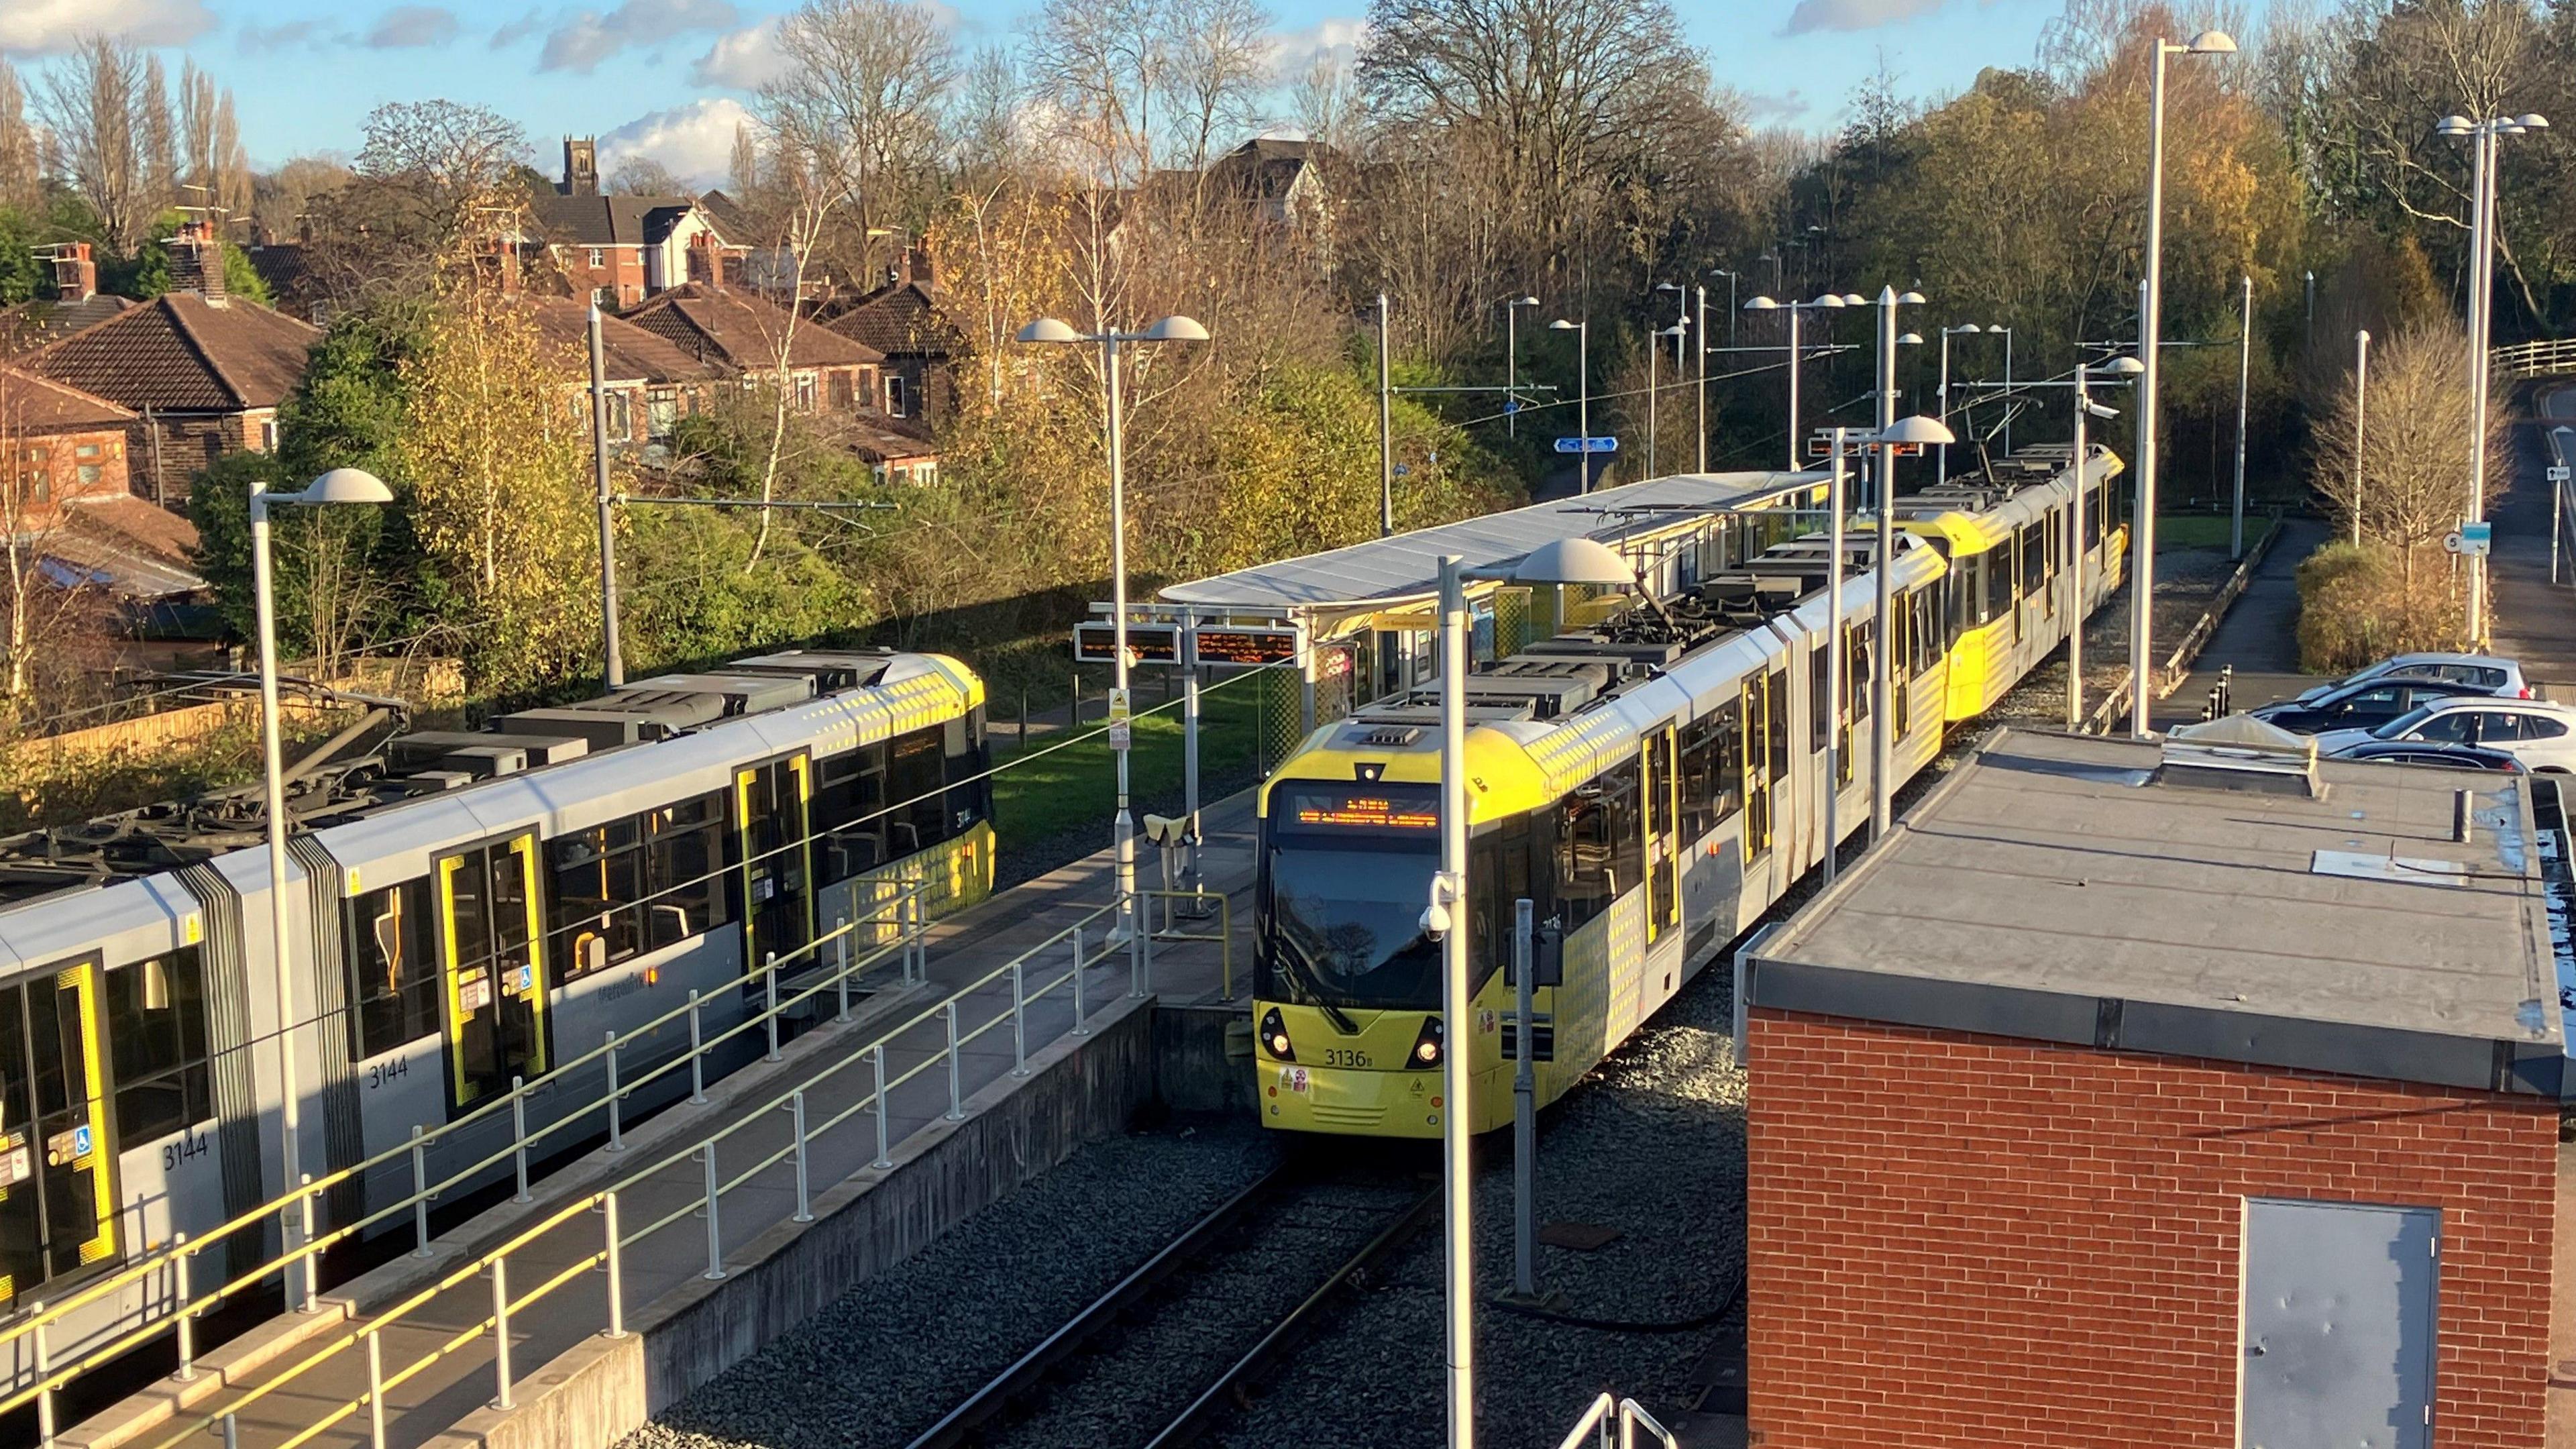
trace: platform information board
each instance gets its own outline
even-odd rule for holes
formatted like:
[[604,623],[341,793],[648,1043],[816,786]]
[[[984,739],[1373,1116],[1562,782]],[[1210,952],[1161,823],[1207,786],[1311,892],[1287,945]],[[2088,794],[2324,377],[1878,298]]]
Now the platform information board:
[[[1298,656],[1297,628],[1290,626],[1236,625],[1203,625],[1196,629],[1196,662],[1210,666],[1261,667],[1295,663]],[[1181,667],[1183,630],[1176,622],[1132,621],[1126,627],[1130,666]],[[1077,663],[1109,664],[1115,661],[1115,627],[1107,621],[1077,623],[1074,633],[1074,656]]]

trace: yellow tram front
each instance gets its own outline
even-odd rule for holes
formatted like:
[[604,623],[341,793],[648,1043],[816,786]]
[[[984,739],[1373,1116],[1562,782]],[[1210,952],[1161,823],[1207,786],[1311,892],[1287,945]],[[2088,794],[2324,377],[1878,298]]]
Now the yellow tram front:
[[1470,814],[1486,821],[1473,840],[1474,860],[1483,865],[1499,850],[1518,857],[1517,881],[1510,865],[1469,872],[1475,894],[1467,910],[1475,1019],[1454,1033],[1442,1019],[1442,947],[1423,927],[1441,846],[1436,732],[1426,729],[1375,730],[1354,721],[1290,761],[1261,790],[1253,1015],[1258,1104],[1263,1123],[1277,1129],[1436,1139],[1447,1116],[1442,1067],[1447,1050],[1469,1052],[1474,1131],[1509,1120],[1508,1073],[1500,1039],[1513,994],[1499,966],[1495,900],[1530,894],[1528,842],[1514,853],[1501,845],[1513,822],[1527,835],[1529,796],[1544,796],[1531,761],[1507,738],[1483,729],[1469,732]]

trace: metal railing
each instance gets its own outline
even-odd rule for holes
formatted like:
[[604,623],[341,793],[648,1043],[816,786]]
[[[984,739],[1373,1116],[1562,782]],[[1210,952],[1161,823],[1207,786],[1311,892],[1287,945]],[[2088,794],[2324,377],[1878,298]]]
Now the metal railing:
[[[510,1162],[518,1201],[529,1201],[531,1150],[604,1112],[610,1153],[623,1152],[623,1102],[659,1080],[688,1072],[691,1103],[704,1103],[706,1059],[725,1045],[756,1032],[765,1038],[765,1060],[778,1061],[779,1022],[831,992],[837,1000],[836,1020],[848,1022],[852,983],[890,958],[900,959],[905,986],[927,979],[925,882],[914,880],[869,912],[782,956],[772,953],[754,977],[762,982],[763,1005],[711,1037],[701,1027],[707,999],[693,989],[685,1003],[622,1032],[608,1031],[602,1045],[571,1058],[530,1082],[514,1077],[510,1092],[431,1130],[414,1125],[409,1141],[317,1178],[304,1174],[296,1187],[195,1237],[176,1232],[169,1244],[53,1303],[35,1302],[19,1320],[0,1327],[0,1347],[32,1336],[36,1381],[0,1399],[0,1414],[36,1402],[41,1440],[51,1447],[56,1433],[54,1396],[77,1377],[167,1333],[177,1336],[177,1381],[195,1379],[195,1322],[270,1277],[301,1276],[303,1293],[288,1292],[289,1309],[315,1311],[319,1255],[403,1213],[413,1217],[416,1256],[430,1256],[429,1207],[441,1194]],[[69,1314],[129,1287],[166,1279],[168,1311],[124,1329],[65,1364],[52,1363],[50,1334]],[[408,1158],[412,1192],[318,1235],[313,1220],[316,1197]],[[200,1254],[246,1232],[265,1232],[272,1219],[279,1224],[281,1251],[208,1291],[195,1288],[193,1267]],[[512,1123],[509,1143],[431,1182],[427,1151],[449,1136],[496,1119],[506,1111]],[[596,1062],[604,1066],[606,1088],[532,1131],[527,1124],[527,1104]],[[689,1046],[631,1079],[620,1073],[620,1052],[685,1018]],[[829,945],[835,960],[821,978],[781,999],[780,976],[804,956],[810,966]],[[860,930],[893,930],[894,938],[852,960],[852,941]]]
[[[1141,909],[1153,913],[1159,906],[1159,924],[1148,915],[1148,928],[1143,946],[1146,976],[1150,979],[1154,943],[1190,943],[1219,945],[1222,1000],[1233,1000],[1231,899],[1223,893],[1194,888],[1189,890],[1141,890],[1137,894],[1149,904]],[[1187,931],[1180,923],[1183,919],[1205,919],[1208,913],[1200,907],[1213,900],[1217,924],[1213,933]],[[1185,914],[1180,908],[1186,902],[1190,908]]]
[[2490,349],[2490,356],[2493,369],[2511,376],[2524,377],[2576,373],[2576,339],[2553,339],[2534,341]]
[[[793,1166],[797,1222],[812,1221],[809,1148],[823,1134],[864,1114],[874,1121],[872,1171],[893,1168],[889,1093],[937,1069],[945,1072],[948,1103],[942,1121],[963,1120],[966,1094],[960,1067],[962,1049],[992,1032],[1011,1031],[1014,1078],[1028,1076],[1027,1008],[1057,991],[1070,992],[1072,1037],[1090,1033],[1084,973],[1124,950],[1129,960],[1131,999],[1149,991],[1144,932],[1114,945],[1111,930],[1089,931],[1105,917],[1120,918],[1124,905],[1114,901],[1088,911],[1071,924],[825,1065],[704,1139],[574,1201],[337,1336],[220,1409],[198,1414],[148,1449],[180,1449],[210,1432],[236,1444],[239,1414],[343,1353],[360,1348],[367,1357],[368,1389],[336,1402],[307,1391],[298,1402],[315,1416],[278,1448],[294,1449],[361,1411],[368,1414],[371,1445],[386,1449],[386,1394],[491,1333],[496,1408],[512,1408],[515,1385],[509,1343],[509,1317],[593,1270],[607,1275],[601,1336],[624,1337],[624,1250],[656,1233],[703,1216],[707,1242],[706,1279],[726,1278],[720,1219],[724,1195],[785,1164]],[[383,1366],[383,1335],[440,1295],[486,1275],[492,1281],[492,1312],[442,1338],[429,1352],[388,1373]],[[603,1218],[597,1250],[583,1255],[518,1297],[508,1291],[507,1261],[549,1233],[591,1212]],[[695,1168],[701,1193],[650,1223],[628,1232],[621,1226],[620,1197],[665,1172]],[[726,1176],[718,1166],[723,1144],[784,1114],[790,1122],[789,1141]],[[869,1090],[820,1122],[807,1119],[807,1094],[846,1071],[867,1070]],[[937,1022],[945,1045],[908,1070],[888,1076],[887,1052],[899,1039]],[[1008,983],[1009,1000],[970,1028],[960,1018],[968,998]],[[1057,973],[1030,986],[1031,967]]]
[[1587,1439],[1598,1449],[1611,1449],[1615,1422],[1617,1449],[1635,1449],[1638,1432],[1641,1428],[1667,1449],[1679,1449],[1679,1441],[1632,1398],[1615,1399],[1605,1391],[1596,1398],[1579,1421],[1560,1442],[1559,1449],[1584,1449]]

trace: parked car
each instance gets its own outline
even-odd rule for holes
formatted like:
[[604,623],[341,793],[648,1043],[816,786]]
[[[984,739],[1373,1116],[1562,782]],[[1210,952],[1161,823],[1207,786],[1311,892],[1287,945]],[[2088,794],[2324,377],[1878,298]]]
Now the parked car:
[[2295,699],[2264,705],[2248,711],[2255,719],[2295,733],[2316,734],[2328,731],[2374,729],[2425,704],[2462,695],[2491,696],[2494,689],[2459,681],[2394,679],[2382,677],[2309,692]]
[[2527,699],[2534,697],[2518,661],[2494,656],[2433,652],[2400,654],[2343,677],[2311,688],[2296,698],[2302,704],[2350,686],[2376,680],[2441,681],[2477,686],[2489,693]]
[[2416,741],[2375,741],[2341,750],[2335,757],[2341,759],[2521,773],[2525,768],[2515,756],[2504,751],[2465,745],[2445,745]]
[[2320,752],[2340,757],[2343,751],[2380,743],[2465,745],[2512,754],[2525,768],[2538,772],[2576,772],[2576,708],[2554,703],[2471,695],[2435,700],[2373,730],[2334,730],[2315,737]]

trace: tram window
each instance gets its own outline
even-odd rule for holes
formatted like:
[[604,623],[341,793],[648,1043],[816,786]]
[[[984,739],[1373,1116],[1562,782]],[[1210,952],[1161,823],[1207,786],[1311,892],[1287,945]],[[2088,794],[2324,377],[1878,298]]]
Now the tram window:
[[730,918],[731,894],[718,878],[724,861],[725,795],[719,790],[646,813],[647,849],[647,895],[643,902],[645,949],[658,949],[726,923]]
[[944,796],[944,754],[941,728],[935,726],[902,734],[893,741],[888,787],[892,809],[888,815],[892,854],[898,857],[921,851],[947,838]]
[[822,841],[821,875],[824,885],[840,883],[883,864],[887,858],[885,816],[888,761],[887,745],[880,742],[819,760],[813,819]]
[[2083,545],[2088,552],[2100,547],[2106,526],[2105,517],[2109,500],[2107,488],[2095,488],[2092,497],[2086,499],[2086,510]]
[[546,847],[553,885],[553,963],[566,978],[630,957],[640,949],[643,936],[638,907],[648,893],[644,884],[646,857],[642,817],[627,817],[550,840]]
[[1828,723],[1834,716],[1828,706],[1830,679],[1829,650],[1820,646],[1811,653],[1810,724],[1810,754],[1820,752],[1825,748]]
[[1787,703],[1788,682],[1784,671],[1769,680],[1765,693],[1767,708],[1767,750],[1772,780],[1776,782],[1787,775],[1789,767],[1789,733]]
[[[46,1235],[39,1191],[19,1190],[0,1194],[0,1275],[5,1275],[8,1290],[0,1295],[0,1305],[11,1305],[47,1280],[42,1245]],[[16,987],[0,989],[0,1145],[14,1137],[24,1146],[33,1114],[26,1054],[22,992]]]
[[1566,928],[1578,927],[1608,907],[1618,894],[1637,885],[1644,855],[1637,796],[1640,772],[1632,761],[1604,774],[1566,802],[1566,818],[1558,850],[1557,874]]
[[2007,541],[1985,556],[1986,566],[1984,571],[1987,589],[1987,597],[1982,622],[1989,622],[2012,614],[2017,591],[2012,545]]
[[429,880],[421,878],[363,894],[348,905],[352,979],[351,1001],[357,1025],[350,1047],[353,1062],[374,1056],[439,1030],[438,981]]
[[1952,577],[1954,610],[1951,636],[1954,641],[1962,633],[1986,623],[1986,555],[1972,554],[1954,560]]
[[2040,593],[2045,584],[2047,554],[2041,526],[2034,524],[2020,529],[2018,542],[2021,568],[2021,592],[2026,596],[2034,596]]
[[1533,881],[1533,829],[1529,815],[1516,815],[1501,821],[1472,841],[1469,878],[1475,896],[1471,941],[1475,956],[1475,982],[1480,986],[1511,954],[1518,899],[1532,899],[1535,920],[1546,920],[1549,905]]
[[1743,784],[1741,702],[1731,698],[1715,711],[1701,716],[1684,729],[1681,736],[1680,779],[1682,794],[1682,835],[1693,842],[1733,815],[1740,806]]
[[199,947],[188,946],[155,959],[107,971],[104,982],[105,1005],[115,1071],[117,1123],[124,1140],[132,1144],[164,1136],[214,1116],[208,1065],[203,973]]
[[1865,622],[1847,626],[1845,667],[1843,683],[1847,699],[1846,714],[1854,724],[1866,721],[1869,713],[1869,704],[1874,667],[1875,632],[1872,624]]

